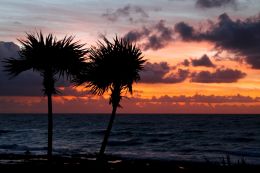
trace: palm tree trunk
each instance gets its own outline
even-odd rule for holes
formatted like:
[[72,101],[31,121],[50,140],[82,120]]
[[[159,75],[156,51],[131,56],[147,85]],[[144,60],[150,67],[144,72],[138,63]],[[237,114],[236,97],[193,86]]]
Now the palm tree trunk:
[[99,156],[101,159],[104,155],[105,150],[108,142],[108,140],[112,127],[115,117],[117,108],[118,106],[116,105],[114,106],[113,107],[113,108],[109,123],[107,128],[105,134],[102,144],[99,154]]
[[52,95],[50,94],[48,94],[48,160],[51,161],[52,159],[52,145],[53,129],[53,120],[52,105]]

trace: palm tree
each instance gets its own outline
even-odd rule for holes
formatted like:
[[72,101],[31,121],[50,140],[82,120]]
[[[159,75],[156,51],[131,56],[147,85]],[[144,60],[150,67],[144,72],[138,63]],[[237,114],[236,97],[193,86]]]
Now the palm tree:
[[112,112],[109,123],[107,127],[99,154],[101,158],[104,154],[105,150],[113,123],[116,113],[117,109],[120,105],[120,100],[121,102],[123,91],[131,93],[133,92],[132,87],[133,83],[138,81],[140,78],[139,72],[143,69],[145,61],[143,58],[141,50],[132,43],[125,39],[116,37],[111,43],[107,38],[103,38],[104,44],[100,40],[97,47],[92,47],[89,52],[89,57],[88,66],[74,81],[78,85],[85,83],[87,88],[88,86],[93,94],[102,95],[106,92],[110,92],[110,97],[109,102],[112,106]]
[[53,134],[52,101],[52,95],[58,93],[55,87],[55,83],[59,78],[64,77],[68,79],[77,74],[78,70],[79,69],[84,66],[84,56],[87,51],[83,48],[84,44],[80,44],[78,41],[74,42],[74,37],[65,37],[59,41],[51,34],[45,37],[43,35],[41,32],[36,32],[36,34],[26,34],[26,40],[18,40],[22,46],[19,52],[19,59],[12,58],[8,58],[3,61],[5,64],[5,70],[12,78],[27,70],[31,70],[38,72],[43,78],[43,91],[44,95],[47,95],[48,101],[48,159],[51,160],[52,158],[52,138]]

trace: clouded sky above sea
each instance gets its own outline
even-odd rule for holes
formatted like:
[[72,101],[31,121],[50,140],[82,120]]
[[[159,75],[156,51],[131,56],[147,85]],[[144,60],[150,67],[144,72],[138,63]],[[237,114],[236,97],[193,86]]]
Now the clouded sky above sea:
[[[96,44],[101,35],[105,35],[110,39],[116,35],[127,38],[135,42],[143,51],[145,58],[149,60],[145,66],[145,71],[141,73],[141,81],[134,86],[135,93],[122,101],[123,108],[118,112],[138,113],[260,113],[260,3],[256,0],[148,0],[141,1],[101,0],[77,0],[73,1],[61,0],[0,0],[0,60],[6,57],[17,57],[20,44],[17,40],[25,38],[25,32],[33,32],[41,30],[45,34],[52,33],[61,38],[67,35],[72,35],[83,43],[87,43],[86,48]],[[46,98],[41,96],[41,76],[30,71],[10,81],[2,69],[2,62],[0,62],[0,112],[46,112]],[[74,88],[66,81],[59,81],[57,86],[64,94],[54,97],[54,112],[78,112],[82,113],[99,112],[110,112],[106,94],[102,97],[93,96],[82,87]]]

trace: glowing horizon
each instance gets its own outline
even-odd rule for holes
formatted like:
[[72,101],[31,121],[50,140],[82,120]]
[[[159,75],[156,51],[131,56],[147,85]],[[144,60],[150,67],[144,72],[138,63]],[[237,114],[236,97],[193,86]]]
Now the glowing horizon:
[[[58,39],[71,34],[82,43],[86,43],[86,47],[94,46],[102,34],[111,39],[116,35],[123,37],[129,36],[143,51],[143,55],[148,61],[145,71],[141,73],[142,80],[133,86],[134,90],[133,96],[127,95],[130,99],[123,99],[122,105],[124,109],[119,109],[119,113],[260,113],[260,66],[259,31],[260,27],[259,12],[260,4],[255,0],[239,0],[219,6],[205,7],[196,5],[196,0],[190,1],[171,1],[167,0],[161,1],[153,0],[148,2],[130,1],[119,1],[105,0],[99,1],[93,0],[88,2],[78,1],[74,2],[57,0],[53,1],[46,0],[30,1],[14,1],[3,0],[0,10],[1,17],[0,24],[0,58],[13,55],[19,45],[16,38],[25,39],[25,32],[33,32],[41,30],[44,34],[53,33]],[[46,112],[46,98],[41,96],[41,80],[37,74],[27,73],[17,79],[10,81],[0,66],[0,113],[14,113]],[[54,112],[103,113],[110,112],[111,108],[108,102],[108,93],[100,97],[91,95],[84,87],[74,88],[67,82],[61,81],[57,86],[65,95],[54,96]],[[7,46],[7,42],[12,42],[17,45]],[[235,35],[235,31],[245,33]]]

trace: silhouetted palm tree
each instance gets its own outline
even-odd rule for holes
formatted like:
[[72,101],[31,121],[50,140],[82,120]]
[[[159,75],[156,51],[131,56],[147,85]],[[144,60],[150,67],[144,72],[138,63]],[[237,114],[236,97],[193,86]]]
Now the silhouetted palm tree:
[[112,127],[116,112],[117,108],[120,106],[120,102],[122,98],[122,94],[124,91],[132,93],[132,88],[133,82],[137,82],[140,78],[139,72],[143,69],[144,64],[145,60],[143,58],[141,50],[132,43],[127,40],[116,37],[111,43],[107,38],[103,37],[104,43],[99,41],[97,47],[92,47],[90,50],[89,62],[88,68],[86,68],[79,77],[75,80],[78,85],[86,83],[86,86],[90,88],[92,93],[100,95],[109,90],[110,94],[109,104],[112,104],[112,113],[110,119],[102,144],[100,151],[99,156],[103,156],[105,151],[109,136]]
[[18,40],[22,46],[19,52],[20,57],[18,59],[10,58],[4,60],[5,66],[5,71],[8,72],[11,78],[16,76],[23,72],[31,69],[39,73],[43,78],[43,92],[48,98],[48,159],[51,160],[52,156],[52,139],[53,133],[52,104],[52,95],[59,93],[55,88],[55,82],[61,77],[65,77],[69,79],[79,71],[77,70],[84,66],[84,55],[86,54],[86,50],[83,48],[84,44],[80,44],[78,41],[74,42],[74,37],[65,37],[61,40],[57,40],[51,33],[46,37],[40,32],[35,34],[27,34],[25,40]]

